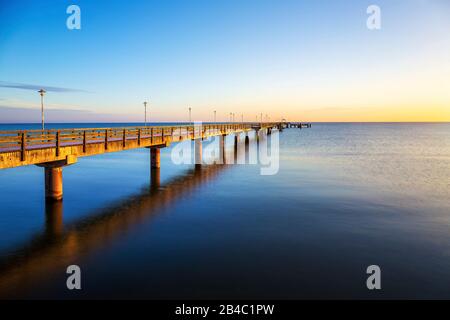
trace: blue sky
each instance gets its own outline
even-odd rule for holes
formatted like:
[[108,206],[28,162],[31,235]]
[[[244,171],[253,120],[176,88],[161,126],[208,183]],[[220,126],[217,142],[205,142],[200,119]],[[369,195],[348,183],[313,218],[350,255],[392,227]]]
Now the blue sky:
[[[432,106],[432,116],[447,116],[445,109],[449,104],[449,86],[443,79],[448,79],[450,68],[449,56],[450,4],[446,0],[348,1],[229,0],[199,1],[116,1],[72,0],[10,1],[0,0],[0,111],[0,122],[38,122],[39,97],[35,91],[6,87],[11,83],[76,89],[59,92],[49,92],[46,97],[49,121],[142,121],[143,101],[150,100],[151,119],[157,121],[186,120],[188,106],[193,107],[193,117],[198,120],[211,120],[213,110],[217,110],[219,119],[227,120],[229,112],[244,113],[246,120],[253,120],[261,111],[275,119],[283,117],[299,120],[319,121],[364,119],[369,111],[386,120],[407,118],[411,109],[420,117]],[[372,32],[366,28],[366,7],[375,3],[382,8],[382,30]],[[66,8],[73,3],[81,7],[82,30],[67,30],[66,25]],[[30,117],[26,116],[22,109],[30,109]],[[52,118],[52,110],[57,110],[58,118]]]

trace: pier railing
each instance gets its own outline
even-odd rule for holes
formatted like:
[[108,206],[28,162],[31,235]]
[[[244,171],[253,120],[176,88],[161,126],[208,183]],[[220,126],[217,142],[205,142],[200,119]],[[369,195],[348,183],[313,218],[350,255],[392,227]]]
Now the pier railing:
[[[208,124],[196,123],[187,125],[148,126],[138,127],[88,128],[15,131],[0,131],[0,169],[4,169],[30,165],[37,165],[44,168],[45,180],[45,196],[52,201],[60,201],[63,195],[62,178],[62,167],[75,164],[78,158],[145,147],[150,150],[150,165],[153,178],[159,175],[161,149],[168,146],[173,142],[177,142],[185,140],[195,140],[195,164],[202,165],[202,139],[222,135],[220,142],[221,150],[220,162],[225,163],[225,135],[246,133],[245,143],[249,142],[247,131],[256,130],[258,138],[261,134],[271,135],[274,126],[280,130],[290,125],[286,123],[220,123]],[[235,135],[234,146],[237,150],[239,139]]]
[[143,139],[149,139],[153,143],[164,143],[168,137],[172,141],[179,141],[187,139],[193,139],[220,134],[227,134],[239,130],[250,130],[256,126],[261,127],[273,126],[273,123],[233,123],[231,124],[207,124],[199,126],[193,125],[159,126],[127,127],[97,128],[61,129],[39,130],[26,130],[0,131],[0,153],[4,152],[21,151],[22,155],[23,161],[27,150],[49,148],[56,148],[56,153],[58,156],[58,149],[63,146],[82,145],[85,151],[87,144],[104,143],[106,151],[108,148],[108,143],[113,142],[121,141],[125,147],[127,141],[132,140],[137,140],[139,145]]

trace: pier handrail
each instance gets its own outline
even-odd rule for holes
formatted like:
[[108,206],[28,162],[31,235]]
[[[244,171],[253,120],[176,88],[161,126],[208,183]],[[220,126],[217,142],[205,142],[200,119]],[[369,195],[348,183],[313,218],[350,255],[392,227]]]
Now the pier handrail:
[[[45,198],[54,201],[61,201],[63,196],[62,177],[63,167],[75,164],[80,157],[85,157],[140,148],[146,148],[150,150],[150,164],[152,177],[159,175],[161,149],[169,146],[173,143],[184,141],[195,140],[195,160],[196,166],[202,164],[202,140],[219,135],[219,144],[221,149],[219,156],[219,163],[225,163],[225,140],[227,135],[234,134],[234,143],[235,155],[237,155],[239,140],[238,135],[245,134],[245,145],[249,143],[249,132],[254,130],[256,134],[254,141],[258,142],[261,135],[270,135],[275,127],[280,131],[291,125],[289,123],[275,122],[254,123],[250,122],[241,122],[239,123],[196,123],[168,125],[121,127],[99,128],[63,128],[43,130],[14,130],[0,131],[0,169],[7,169],[21,166],[34,165],[44,168],[45,180]],[[300,128],[303,124],[293,124]]]
[[122,140],[125,144],[128,139],[148,139],[170,137],[178,137],[180,141],[184,138],[190,138],[203,137],[204,132],[209,131],[215,131],[224,134],[237,130],[250,130],[256,126],[261,127],[267,127],[274,126],[278,123],[255,123],[245,122],[243,123],[209,123],[201,124],[202,131],[201,136],[196,130],[200,126],[195,124],[160,125],[154,126],[114,127],[90,128],[69,128],[38,130],[12,130],[0,131],[0,153],[18,149],[24,151],[29,147],[53,148],[61,146],[65,144],[76,144],[97,143]]

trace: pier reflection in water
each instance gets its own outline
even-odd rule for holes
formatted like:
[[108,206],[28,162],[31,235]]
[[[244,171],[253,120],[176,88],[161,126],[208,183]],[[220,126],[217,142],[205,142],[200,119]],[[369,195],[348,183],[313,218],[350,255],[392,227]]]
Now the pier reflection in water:
[[5,257],[0,260],[0,298],[9,298],[20,297],[27,294],[29,290],[38,288],[41,283],[51,282],[54,277],[58,279],[67,266],[78,263],[84,256],[106,246],[117,237],[146,221],[184,197],[190,195],[196,188],[214,178],[228,167],[224,165],[213,165],[209,166],[196,167],[160,186],[160,171],[156,170],[152,172],[149,186],[139,194],[131,196],[117,205],[92,213],[86,218],[66,226],[63,223],[63,202],[48,202],[45,209],[46,219],[45,230],[21,247],[17,248],[14,255]]
[[[3,213],[0,217],[0,296],[8,298],[49,298],[244,299],[285,299],[308,298],[329,299],[415,298],[448,299],[450,295],[448,282],[450,278],[449,201],[450,125],[443,124],[316,124],[314,131],[285,130],[280,141],[280,172],[274,176],[260,176],[260,166],[206,166],[199,172],[176,166],[169,161],[162,163],[161,187],[151,186],[147,150],[135,150],[82,161],[83,171],[67,168],[67,195],[62,206],[47,207],[47,221],[42,228],[44,217],[42,178],[40,168],[27,167],[10,171],[2,171]],[[377,263],[382,269],[383,289],[377,293],[366,289],[367,266]],[[80,265],[82,272],[82,291],[69,291],[66,287],[66,267],[71,264]]]
[[64,231],[63,218],[63,201],[47,201],[45,205],[45,234],[49,237],[57,237],[62,235]]

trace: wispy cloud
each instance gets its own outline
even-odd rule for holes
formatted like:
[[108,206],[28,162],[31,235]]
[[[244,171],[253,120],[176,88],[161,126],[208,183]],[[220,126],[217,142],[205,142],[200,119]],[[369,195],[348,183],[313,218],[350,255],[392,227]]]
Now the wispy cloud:
[[67,88],[50,86],[42,85],[37,85],[18,83],[8,82],[4,81],[0,81],[0,87],[6,88],[10,88],[28,90],[33,90],[37,91],[41,89],[43,89],[49,92],[62,92],[60,93],[67,92],[87,92],[87,91],[79,89]]
[[[0,98],[0,107],[17,108],[27,108],[29,109],[40,108],[40,103],[37,101],[30,101],[22,99],[8,98]],[[45,105],[45,109],[54,109],[77,110],[94,110],[96,109],[89,106],[81,106],[73,104],[57,103],[51,103],[47,102]]]
[[[141,120],[139,115],[131,114],[117,114],[99,113],[86,110],[71,108],[73,109],[64,109],[57,108],[46,110],[45,117],[46,115],[46,122],[53,123],[78,122],[136,122]],[[40,122],[41,112],[39,108],[13,107],[4,105],[0,105],[0,123],[36,123]]]

